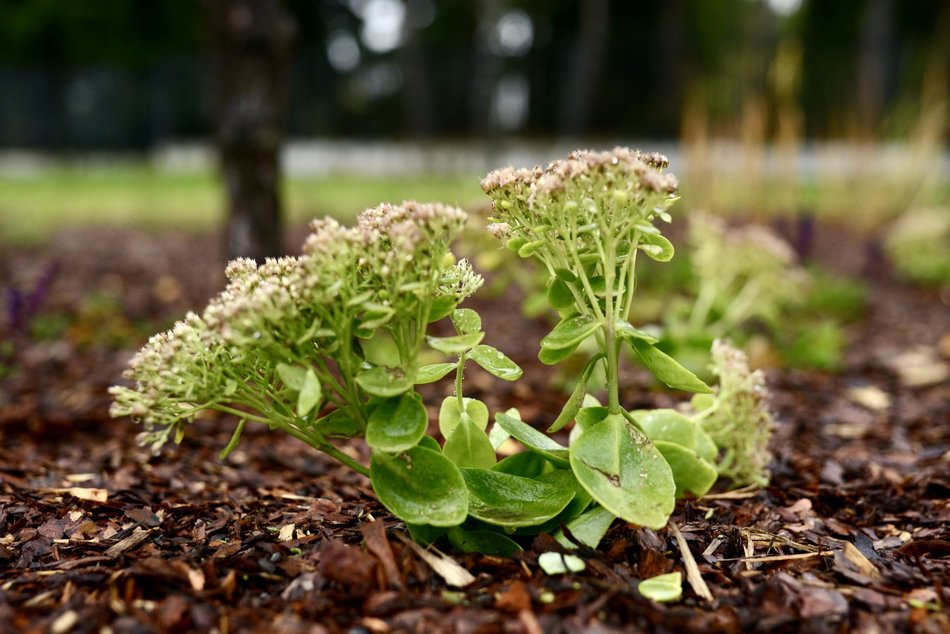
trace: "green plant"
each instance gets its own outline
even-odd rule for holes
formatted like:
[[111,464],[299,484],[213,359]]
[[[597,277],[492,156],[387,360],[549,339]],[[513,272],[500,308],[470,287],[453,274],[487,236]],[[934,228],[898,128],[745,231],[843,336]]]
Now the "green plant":
[[933,208],[913,210],[902,216],[889,227],[885,243],[886,250],[899,274],[913,282],[935,285],[950,284],[950,208]]
[[[205,408],[233,414],[240,420],[221,458],[235,448],[248,421],[286,432],[370,478],[380,502],[405,522],[414,539],[426,543],[445,536],[457,550],[510,555],[521,549],[515,538],[545,531],[595,547],[615,518],[658,529],[666,523],[677,495],[703,495],[716,480],[717,447],[699,422],[675,413],[629,412],[620,405],[618,363],[621,346],[630,345],[646,366],[670,387],[709,394],[708,386],[655,347],[655,338],[629,323],[638,251],[663,262],[672,258],[672,248],[653,223],[675,199],[676,178],[662,174],[664,158],[620,149],[601,154],[578,152],[544,170],[493,172],[482,184],[494,201],[499,222],[490,229],[520,255],[539,258],[550,275],[547,297],[563,319],[543,340],[539,356],[544,363],[556,364],[590,338],[597,346],[549,433],[575,422],[568,447],[522,421],[516,409],[496,413],[492,427],[487,405],[463,394],[464,370],[470,360],[503,380],[517,380],[523,371],[500,351],[483,343],[482,321],[474,310],[457,306],[483,283],[465,259],[455,262],[448,245],[463,227],[464,213],[448,206],[409,203],[366,210],[351,229],[329,219],[314,222],[302,256],[256,262],[238,259],[227,266],[229,284],[199,316],[191,313],[170,331],[153,337],[131,362],[126,375],[135,385],[114,387],[113,416],[129,415],[146,425],[141,440],[157,449],[171,438],[180,441],[188,421]],[[427,435],[428,417],[416,385],[437,381],[454,372],[455,393],[442,400],[438,421],[443,443]],[[609,400],[603,407],[585,393],[592,373],[600,366],[606,371]],[[368,466],[336,446],[333,439],[363,437],[371,452]],[[456,334],[445,337],[429,336],[428,324],[449,316]],[[528,450],[497,460],[496,449],[512,437]],[[425,346],[456,360],[422,365],[418,359]]]
[[[630,346],[644,365],[667,386],[694,392],[710,392],[709,388],[693,374],[654,346],[656,338],[628,322],[636,287],[636,261],[639,251],[660,262],[673,258],[673,247],[654,223],[657,219],[670,220],[667,210],[676,199],[677,180],[661,170],[668,165],[665,157],[617,149],[606,153],[577,152],[543,170],[505,169],[490,173],[481,185],[493,199],[495,223],[488,228],[522,258],[536,258],[548,273],[547,299],[562,319],[542,341],[539,359],[548,365],[562,361],[590,337],[596,341],[599,352],[590,358],[569,400],[548,432],[554,433],[576,419],[569,448],[561,446],[523,423],[499,415],[497,422],[521,442],[541,452],[552,462],[567,463],[580,486],[609,514],[640,525],[662,527],[673,510],[676,492],[705,493],[715,480],[715,470],[705,458],[707,447],[696,445],[696,428],[687,421],[691,432],[667,438],[661,428],[646,427],[619,403],[619,359],[622,345]],[[603,364],[609,401],[606,406],[583,406],[587,382],[595,366]]]

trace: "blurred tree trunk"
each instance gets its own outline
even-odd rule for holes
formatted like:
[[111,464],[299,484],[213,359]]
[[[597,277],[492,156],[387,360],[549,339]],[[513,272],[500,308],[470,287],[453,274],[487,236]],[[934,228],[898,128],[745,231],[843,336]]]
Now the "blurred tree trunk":
[[501,6],[499,0],[477,0],[474,4],[476,15],[476,25],[473,67],[469,108],[469,128],[476,135],[489,138],[493,137],[497,127],[492,116],[492,104],[501,66],[501,59],[492,49],[492,38],[501,13]]
[[580,135],[586,132],[594,94],[607,51],[610,8],[609,0],[587,0],[579,3],[580,17],[579,30],[568,77],[567,87],[562,96],[560,112],[560,124],[561,132],[570,135]]
[[258,260],[283,254],[281,205],[279,195],[279,154],[282,118],[296,29],[293,19],[284,9],[282,3],[274,0],[210,0],[214,68],[213,73],[214,111],[219,158],[229,206],[227,249],[229,258],[248,257]]
[[868,0],[861,23],[857,76],[858,122],[860,133],[869,139],[875,136],[876,129],[880,122],[886,105],[889,74],[888,63],[892,56],[893,24],[893,0]]

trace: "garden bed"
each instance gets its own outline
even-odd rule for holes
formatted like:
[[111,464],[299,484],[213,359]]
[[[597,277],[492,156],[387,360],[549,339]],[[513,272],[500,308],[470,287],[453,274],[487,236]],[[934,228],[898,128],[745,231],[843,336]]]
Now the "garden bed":
[[[376,502],[369,482],[288,436],[248,427],[243,444],[223,463],[216,455],[230,437],[233,421],[209,416],[157,457],[135,444],[136,427],[109,418],[107,387],[118,381],[126,361],[146,336],[201,305],[224,284],[219,244],[214,236],[98,228],[64,233],[43,249],[5,249],[0,257],[0,278],[25,289],[56,265],[31,338],[19,334],[7,377],[0,381],[0,631],[165,631],[392,631],[527,632],[643,630],[662,631],[947,631],[950,577],[950,380],[944,375],[950,354],[950,297],[899,283],[863,239],[839,228],[819,227],[813,257],[841,273],[863,276],[870,289],[867,315],[847,331],[849,342],[841,374],[769,370],[772,404],[778,423],[771,486],[761,490],[731,493],[720,486],[704,499],[679,504],[670,524],[679,528],[714,599],[704,601],[688,586],[681,602],[657,605],[637,593],[638,580],[685,567],[672,526],[656,532],[616,522],[597,551],[581,551],[585,571],[549,577],[538,567],[538,555],[561,547],[543,535],[514,560],[467,554],[452,557],[476,579],[465,587],[452,587],[411,546],[403,525]],[[512,318],[520,300],[512,289],[503,298],[475,299],[491,343],[525,368],[524,379],[509,385],[471,369],[466,389],[496,411],[517,405],[525,419],[543,428],[555,418],[566,396],[549,387],[552,370],[534,356],[549,324]],[[653,388],[647,375],[628,370],[622,399],[628,408],[674,405],[682,396]],[[449,380],[429,387],[433,402],[452,389]],[[354,444],[347,449],[366,462],[365,446]]]

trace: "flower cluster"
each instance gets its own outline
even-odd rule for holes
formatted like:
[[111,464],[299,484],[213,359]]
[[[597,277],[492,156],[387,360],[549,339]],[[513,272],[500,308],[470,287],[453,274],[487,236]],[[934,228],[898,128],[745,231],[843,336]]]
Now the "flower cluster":
[[644,154],[624,147],[605,152],[575,151],[565,159],[552,162],[546,168],[516,169],[510,167],[490,173],[482,182],[482,188],[493,200],[493,223],[488,230],[523,257],[533,256],[541,261],[553,277],[559,269],[568,280],[595,278],[593,283],[574,290],[581,312],[598,313],[598,297],[609,297],[607,301],[621,318],[629,312],[636,249],[664,262],[672,256],[672,247],[653,223],[656,218],[671,220],[666,210],[676,199],[678,183],[674,175],[661,172],[669,162],[660,154]]
[[[168,332],[156,335],[132,360],[125,375],[135,386],[111,388],[115,399],[111,412],[114,416],[130,415],[152,428],[166,427],[148,440],[163,443],[173,426],[205,408],[232,411],[229,404],[256,411],[264,421],[294,408],[278,403],[285,388],[301,389],[285,382],[312,369],[331,400],[341,406],[356,395],[355,377],[366,364],[352,338],[369,338],[377,328],[388,329],[398,345],[407,375],[412,373],[434,302],[445,297],[452,307],[477,289],[482,280],[465,261],[445,267],[452,260],[448,245],[461,229],[466,217],[461,210],[443,205],[408,202],[398,206],[384,205],[362,212],[355,227],[345,227],[331,218],[313,221],[302,256],[267,259],[261,266],[249,259],[233,260],[227,267],[228,285],[208,305],[201,316],[191,314]],[[279,365],[297,368],[281,375]],[[270,383],[279,379],[286,385],[275,389]]]
[[772,456],[768,448],[775,425],[766,403],[768,395],[765,385],[765,378],[761,370],[750,371],[746,354],[721,339],[713,342],[711,370],[719,377],[719,384],[713,404],[696,416],[722,452],[718,469],[721,475],[727,476],[737,485],[756,484],[764,487],[769,481],[768,464]]

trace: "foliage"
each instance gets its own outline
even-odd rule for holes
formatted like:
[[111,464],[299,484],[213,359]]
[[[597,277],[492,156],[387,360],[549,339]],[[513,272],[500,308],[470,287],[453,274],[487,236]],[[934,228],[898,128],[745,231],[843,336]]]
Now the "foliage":
[[[404,521],[415,540],[428,543],[444,536],[456,549],[510,555],[519,550],[517,536],[558,531],[559,540],[595,547],[615,518],[656,529],[666,525],[677,496],[705,494],[716,480],[719,449],[705,426],[722,434],[723,465],[733,477],[742,477],[732,446],[724,420],[734,414],[748,417],[734,424],[743,433],[756,423],[744,401],[728,404],[747,393],[723,370],[723,385],[710,407],[692,419],[671,410],[629,412],[620,405],[618,363],[621,347],[628,346],[649,370],[670,387],[709,395],[711,388],[655,346],[656,338],[627,321],[633,302],[637,253],[668,262],[674,251],[654,223],[676,199],[676,179],[662,173],[666,158],[618,149],[604,153],[577,152],[543,170],[503,170],[489,174],[481,185],[493,199],[497,222],[489,229],[520,256],[537,258],[548,272],[547,299],[562,319],[541,342],[540,361],[554,365],[591,340],[596,350],[578,376],[576,386],[549,434],[575,423],[566,446],[521,420],[516,409],[496,413],[491,427],[488,406],[463,394],[464,370],[470,360],[501,380],[520,379],[521,367],[484,341],[481,319],[474,310],[457,306],[483,284],[466,260],[454,261],[449,245],[466,220],[461,210],[436,204],[383,205],[363,212],[352,229],[330,219],[314,221],[302,255],[264,261],[235,260],[227,268],[229,284],[200,315],[190,314],[168,332],[154,336],[130,363],[126,376],[135,386],[113,388],[113,416],[129,415],[146,426],[141,440],[157,449],[171,438],[180,441],[189,420],[205,408],[233,414],[240,420],[222,458],[235,448],[248,421],[289,433],[370,478],[380,502]],[[438,424],[443,443],[428,435],[428,414],[416,385],[437,381],[454,372],[455,393],[441,402]],[[336,446],[332,439],[362,437],[370,449],[369,467]],[[609,401],[604,407],[585,393],[595,368],[606,372]],[[428,324],[450,317],[455,335],[429,336]],[[527,450],[498,461],[497,448],[512,438]],[[419,358],[424,347],[456,359],[422,365]]]
[[[839,367],[845,341],[841,324],[856,318],[864,308],[867,295],[863,285],[851,280],[835,277],[818,269],[808,270],[799,265],[790,246],[768,228],[756,225],[730,227],[721,219],[701,213],[690,217],[689,243],[691,247],[689,267],[684,276],[672,280],[672,285],[681,287],[683,294],[660,311],[663,324],[661,349],[681,356],[688,367],[702,376],[709,361],[708,351],[713,340],[727,334],[743,343],[756,336],[770,347],[778,362],[788,366],[832,371]],[[672,289],[652,286],[646,294],[670,293]]]
[[933,285],[950,284],[950,208],[931,208],[908,212],[897,220],[888,230],[885,244],[887,252],[899,274],[913,282]]

